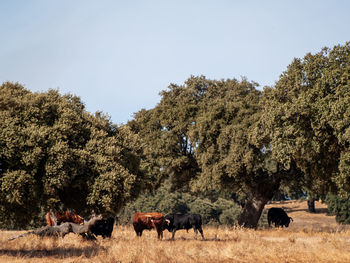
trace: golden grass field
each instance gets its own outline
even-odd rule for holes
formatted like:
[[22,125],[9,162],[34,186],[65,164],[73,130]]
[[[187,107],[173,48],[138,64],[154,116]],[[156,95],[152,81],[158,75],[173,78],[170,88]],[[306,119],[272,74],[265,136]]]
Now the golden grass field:
[[287,201],[285,202],[276,202],[267,206],[283,207],[294,220],[288,229],[267,229],[255,230],[235,228],[224,228],[204,227],[203,231],[206,238],[203,242],[199,237],[195,238],[193,231],[187,232],[183,230],[176,232],[175,241],[169,240],[171,236],[169,232],[164,232],[165,238],[161,241],[157,240],[155,231],[145,231],[141,238],[137,238],[133,229],[129,226],[124,227],[119,226],[114,230],[111,240],[98,237],[98,241],[83,241],[80,236],[72,234],[67,235],[64,239],[42,238],[34,236],[29,236],[10,241],[6,240],[22,231],[1,231],[0,242],[0,262],[36,262],[41,263],[48,262],[52,263],[61,262],[141,262],[145,263],[152,262],[288,262],[350,262],[350,228],[346,226],[341,226],[336,223],[334,216],[326,216],[326,205],[316,202],[316,208],[319,212],[315,214],[306,213],[306,201]]

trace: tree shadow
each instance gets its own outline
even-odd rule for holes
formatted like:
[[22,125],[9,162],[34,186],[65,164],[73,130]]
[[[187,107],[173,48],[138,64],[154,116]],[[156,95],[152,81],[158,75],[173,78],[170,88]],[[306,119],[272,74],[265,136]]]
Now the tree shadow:
[[73,248],[75,247],[68,248],[64,248],[42,249],[0,249],[0,256],[4,255],[9,256],[15,257],[38,258],[50,257],[61,258],[78,257],[83,256],[87,258],[95,257],[100,251],[106,249],[99,246],[95,247]]
[[[300,211],[308,212],[308,209],[306,208],[300,208],[296,209],[292,207],[288,207],[290,208],[283,208],[285,211],[289,213],[290,212],[302,212]],[[312,214],[328,214],[328,208],[316,208],[316,213],[309,213]]]
[[316,213],[324,213],[328,215],[328,211],[329,213],[328,208],[316,208]]
[[215,237],[200,239],[202,238],[195,239],[197,238],[190,238],[178,237],[180,238],[170,239],[165,239],[162,241],[168,242],[172,242],[181,240],[182,241],[186,241],[191,242],[195,241],[204,242],[228,242],[230,241],[235,242],[239,240],[240,239],[236,237],[234,238],[221,238]]

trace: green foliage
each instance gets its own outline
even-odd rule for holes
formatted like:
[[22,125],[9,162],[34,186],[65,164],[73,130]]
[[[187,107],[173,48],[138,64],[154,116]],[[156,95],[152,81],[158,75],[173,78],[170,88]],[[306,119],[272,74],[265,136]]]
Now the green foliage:
[[340,210],[339,201],[340,200],[339,196],[338,196],[334,194],[328,194],[326,197],[325,202],[327,205],[328,211],[328,215],[336,215],[338,210]]
[[44,93],[32,93],[19,84],[7,82],[0,86],[0,227],[24,227],[41,213],[50,209],[73,209],[83,215],[90,214],[92,209],[102,212],[117,212],[129,200],[136,197],[141,190],[150,186],[157,180],[148,170],[153,168],[144,158],[141,159],[141,146],[137,137],[127,126],[117,127],[110,122],[108,117],[100,113],[92,115],[85,111],[84,105],[79,98],[71,95],[60,95],[55,89]]
[[295,59],[281,76],[274,88],[268,88],[264,89],[263,112],[261,122],[262,129],[257,130],[257,136],[267,135],[271,140],[269,147],[274,157],[287,167],[295,164],[302,170],[303,174],[299,179],[307,190],[319,194],[324,194],[330,191],[340,190],[346,192],[350,191],[349,155],[350,127],[350,111],[348,106],[350,101],[350,42],[342,46],[336,46],[332,49],[325,48],[313,55],[308,53],[303,59]]
[[212,203],[211,203],[209,199],[201,199],[197,198],[194,202],[190,203],[189,206],[191,213],[196,213],[201,215],[202,217],[203,224],[207,224],[209,223],[213,224],[217,222],[219,222],[219,214],[214,204]]
[[328,208],[328,214],[331,215],[336,215],[336,220],[338,223],[345,224],[350,224],[350,198],[348,197],[343,197],[332,194],[328,194],[325,201],[326,201]]
[[230,200],[220,199],[215,202],[215,205],[219,215],[219,220],[220,224],[224,225],[233,226],[238,224],[239,215],[241,214],[242,210],[240,206],[236,203]]
[[130,224],[133,214],[137,212],[160,212],[164,214],[175,213],[186,213],[190,210],[187,205],[186,200],[188,200],[188,196],[184,197],[183,193],[177,192],[173,192],[173,193],[169,191],[169,185],[165,184],[153,193],[144,193],[132,202],[130,202],[122,209],[118,215],[118,224]]
[[261,94],[256,88],[257,83],[250,83],[244,79],[240,82],[236,80],[209,81],[204,77],[191,77],[182,86],[171,84],[167,91],[161,92],[162,98],[157,107],[148,111],[142,110],[135,115],[135,119],[128,124],[134,132],[138,134],[144,143],[146,156],[157,164],[171,179],[175,188],[181,188],[190,183],[193,189],[204,190],[216,189],[217,184],[237,189],[249,185],[244,183],[243,177],[248,173],[254,173],[264,165],[260,160],[264,155],[250,143],[249,130],[259,118],[259,102]]
[[230,209],[223,210],[219,217],[219,220],[222,225],[232,226],[237,225],[239,215],[240,215],[241,210],[240,209],[228,208]]
[[202,215],[203,224],[220,225],[218,224],[227,225],[232,225],[237,224],[237,219],[242,209],[232,200],[228,200],[223,198],[219,198],[212,201],[206,198],[197,197],[188,193],[178,192],[180,191],[170,192],[171,186],[167,181],[153,194],[150,193],[142,195],[133,202],[128,203],[121,211],[118,215],[118,224],[130,224],[132,216],[136,212],[150,212],[157,211],[163,213],[164,215],[172,213],[177,213],[181,214],[186,213],[197,213]]

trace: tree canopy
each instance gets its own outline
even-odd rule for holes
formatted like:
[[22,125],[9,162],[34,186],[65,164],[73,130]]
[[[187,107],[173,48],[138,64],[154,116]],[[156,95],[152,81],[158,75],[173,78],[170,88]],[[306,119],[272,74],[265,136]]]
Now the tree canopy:
[[256,227],[265,203],[271,199],[287,173],[275,160],[271,159],[271,154],[262,147],[253,137],[256,126],[261,117],[262,108],[260,104],[262,93],[257,88],[257,84],[244,79],[240,81],[233,79],[216,81],[207,79],[203,76],[199,77],[191,77],[182,85],[170,85],[168,90],[161,93],[162,97],[160,103],[153,109],[147,111],[142,109],[129,124],[131,128],[143,141],[149,158],[153,160],[171,179],[175,188],[183,187],[188,184],[191,191],[208,191],[218,188],[228,188],[236,192],[244,192],[249,198],[240,221],[242,225]]
[[261,121],[261,129],[257,132],[267,135],[270,139],[269,147],[274,157],[286,166],[295,163],[303,172],[302,184],[316,192],[323,193],[339,191],[345,193],[350,192],[350,110],[349,106],[350,100],[350,42],[343,46],[336,46],[332,49],[326,48],[315,54],[308,54],[302,59],[294,59],[273,88],[264,89],[264,108]]
[[0,86],[0,221],[4,224],[18,226],[24,226],[43,209],[57,208],[73,209],[82,214],[91,213],[92,208],[97,212],[117,212],[129,200],[137,196],[142,188],[152,184],[153,179],[149,177],[148,166],[139,154],[141,146],[137,137],[127,126],[118,127],[112,124],[107,116],[101,113],[91,114],[85,111],[84,105],[78,97],[70,95],[61,95],[55,90],[39,93],[32,93],[19,84],[7,82]]

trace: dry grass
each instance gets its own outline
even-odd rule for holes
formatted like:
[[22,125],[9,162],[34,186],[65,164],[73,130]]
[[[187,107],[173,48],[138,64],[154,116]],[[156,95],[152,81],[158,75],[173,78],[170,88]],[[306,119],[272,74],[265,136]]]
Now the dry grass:
[[[8,242],[7,238],[18,233],[14,231],[2,231],[0,238],[0,262],[97,262],[190,262],[350,262],[350,230],[346,227],[341,227],[335,223],[334,217],[325,216],[325,210],[313,215],[305,212],[306,202],[283,202],[268,206],[283,206],[294,219],[289,229],[273,229],[255,230],[224,228],[204,228],[205,240],[195,239],[193,231],[177,231],[175,241],[169,240],[171,234],[165,231],[165,240],[161,241],[156,240],[156,231],[144,232],[143,238],[137,238],[131,227],[118,227],[113,233],[112,239],[108,240],[99,239],[95,242],[84,241],[78,236],[70,234],[63,239],[41,238],[30,236]],[[316,204],[317,208],[325,208],[320,204]]]

